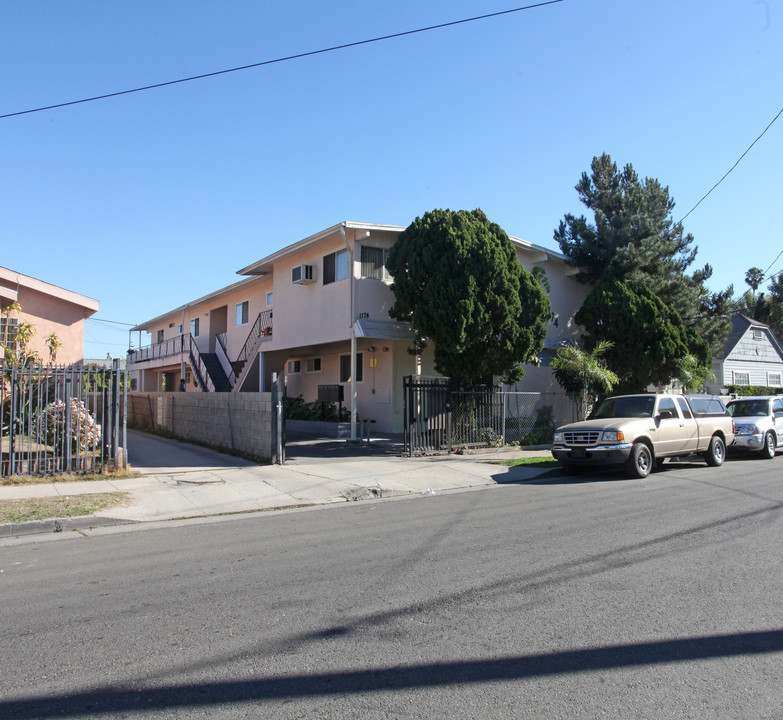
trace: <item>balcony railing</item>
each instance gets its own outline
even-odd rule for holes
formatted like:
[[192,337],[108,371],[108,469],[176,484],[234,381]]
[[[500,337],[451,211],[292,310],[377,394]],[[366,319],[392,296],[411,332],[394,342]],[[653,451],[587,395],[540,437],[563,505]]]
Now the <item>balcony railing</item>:
[[191,342],[191,335],[188,333],[157,343],[134,350],[129,350],[127,358],[127,364],[131,365],[155,359],[161,359],[189,353]]

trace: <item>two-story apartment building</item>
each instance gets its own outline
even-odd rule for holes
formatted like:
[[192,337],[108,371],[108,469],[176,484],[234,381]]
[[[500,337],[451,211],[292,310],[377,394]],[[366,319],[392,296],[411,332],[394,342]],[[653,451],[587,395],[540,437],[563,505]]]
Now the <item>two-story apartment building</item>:
[[4,267],[0,267],[0,303],[5,307],[20,307],[20,310],[12,310],[0,317],[0,338],[11,343],[19,323],[31,323],[34,327],[34,332],[28,345],[45,363],[50,361],[50,353],[45,341],[53,333],[62,344],[56,354],[56,364],[73,365],[84,358],[84,336],[85,320],[97,312],[100,304],[96,300]]
[[[151,344],[129,351],[128,365],[137,391],[178,390],[182,380],[187,391],[268,391],[273,373],[286,378],[287,393],[309,402],[317,399],[319,385],[343,385],[346,406],[354,409],[360,418],[372,418],[380,432],[402,432],[402,378],[410,374],[434,375],[431,351],[419,359],[408,353],[412,336],[409,326],[390,319],[388,312],[394,300],[385,268],[386,255],[404,226],[344,222],[319,232],[237,271],[244,279],[136,326],[131,332],[151,333]],[[572,318],[589,290],[576,281],[573,270],[560,254],[512,237],[520,262],[529,270],[539,265],[547,271],[553,316],[546,348],[554,349],[562,340],[576,340],[579,334]],[[556,390],[549,368],[529,367],[521,385],[523,389]]]

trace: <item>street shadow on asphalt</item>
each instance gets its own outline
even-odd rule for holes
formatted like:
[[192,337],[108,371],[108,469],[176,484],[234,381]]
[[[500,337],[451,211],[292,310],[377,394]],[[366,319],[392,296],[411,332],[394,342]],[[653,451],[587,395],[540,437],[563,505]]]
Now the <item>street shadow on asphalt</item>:
[[286,461],[300,459],[331,459],[372,458],[384,456],[402,456],[404,449],[403,442],[392,437],[353,443],[343,439],[325,438],[300,434],[289,433],[286,438],[285,453]]
[[[602,467],[594,468],[588,467],[572,469],[570,473],[561,467],[553,467],[549,470],[540,470],[536,472],[535,477],[531,477],[532,466],[526,465],[509,467],[503,472],[493,475],[492,479],[498,484],[555,485],[568,485],[623,480],[634,482],[639,480],[627,475],[622,465],[612,468]],[[709,467],[703,460],[695,458],[684,458],[658,463],[654,471],[648,476],[648,480],[663,475],[667,472],[686,469],[703,470]],[[738,455],[734,457],[728,457],[727,462],[747,460],[747,456]]]
[[81,717],[98,713],[116,715],[142,710],[146,714],[172,712],[184,709],[208,709],[230,704],[340,696],[460,685],[467,686],[570,674],[618,670],[631,667],[653,667],[666,664],[681,664],[718,658],[747,657],[783,652],[783,629],[681,638],[515,656],[497,659],[434,662],[394,667],[382,666],[352,670],[293,674],[281,676],[217,681],[171,683],[147,687],[100,687],[79,692],[40,696],[16,700],[0,699],[0,717],[15,719]]

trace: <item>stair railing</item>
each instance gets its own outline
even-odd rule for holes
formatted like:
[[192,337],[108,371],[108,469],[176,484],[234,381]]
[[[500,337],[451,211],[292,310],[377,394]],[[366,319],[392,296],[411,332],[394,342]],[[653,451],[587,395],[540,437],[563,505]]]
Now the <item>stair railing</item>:
[[233,388],[237,382],[238,376],[236,368],[242,368],[249,358],[251,352],[260,338],[266,338],[271,339],[272,335],[272,310],[268,310],[260,312],[236,360],[232,364],[232,371],[228,378],[230,386]]
[[190,363],[197,381],[202,391],[207,392],[215,392],[215,387],[204,363],[199,350],[195,342],[190,335],[188,336],[189,350],[189,357]]
[[233,367],[229,359],[227,348],[227,333],[223,332],[215,335],[215,353],[227,378],[229,391],[233,386],[231,379],[233,371]]

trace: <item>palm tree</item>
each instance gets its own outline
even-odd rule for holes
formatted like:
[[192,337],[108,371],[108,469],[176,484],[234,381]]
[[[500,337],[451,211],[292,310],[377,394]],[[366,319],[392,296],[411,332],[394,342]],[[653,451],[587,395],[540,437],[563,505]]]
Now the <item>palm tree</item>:
[[45,343],[48,349],[50,357],[50,362],[52,363],[56,362],[57,351],[65,345],[53,331],[52,333],[46,337]]
[[559,348],[552,363],[556,380],[577,406],[577,414],[579,421],[586,416],[588,406],[600,392],[607,393],[620,381],[619,377],[602,363],[601,357],[614,343],[607,341],[600,341],[592,351],[587,352],[574,345],[566,344]]
[[681,383],[684,389],[696,390],[702,386],[709,380],[715,380],[715,376],[711,368],[700,364],[695,356],[688,354],[683,357],[678,363],[678,373],[677,378]]

